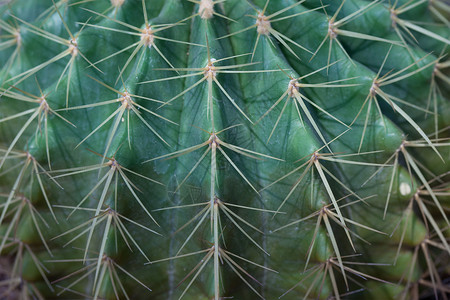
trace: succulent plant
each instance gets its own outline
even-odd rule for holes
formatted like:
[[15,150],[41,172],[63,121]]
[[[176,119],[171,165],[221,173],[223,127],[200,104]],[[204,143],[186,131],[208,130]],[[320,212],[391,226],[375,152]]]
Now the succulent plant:
[[445,0],[271,0],[1,0],[0,45],[0,299],[8,299],[330,299],[447,299],[450,292],[449,170],[450,144],[449,66],[450,6]]

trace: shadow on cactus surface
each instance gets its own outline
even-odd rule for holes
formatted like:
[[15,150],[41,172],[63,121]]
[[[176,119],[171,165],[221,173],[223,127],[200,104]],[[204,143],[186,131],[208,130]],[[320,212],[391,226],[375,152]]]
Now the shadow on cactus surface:
[[421,299],[448,299],[450,294],[450,165],[450,4],[444,0],[76,0],[2,0],[0,10],[0,299]]

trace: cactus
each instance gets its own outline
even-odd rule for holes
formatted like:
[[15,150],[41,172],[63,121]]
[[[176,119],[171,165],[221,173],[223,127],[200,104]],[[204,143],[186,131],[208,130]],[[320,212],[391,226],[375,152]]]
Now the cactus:
[[447,299],[450,260],[449,231],[449,83],[450,5],[444,0],[300,0],[110,0],[1,0],[0,48],[0,299],[279,299]]

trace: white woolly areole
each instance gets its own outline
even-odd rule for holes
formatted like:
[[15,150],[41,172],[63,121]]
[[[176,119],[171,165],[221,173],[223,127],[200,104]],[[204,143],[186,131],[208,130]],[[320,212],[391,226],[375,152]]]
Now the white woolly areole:
[[411,193],[411,188],[409,184],[404,182],[402,182],[399,187],[400,194],[403,196],[405,196]]
[[129,93],[128,92],[124,92],[122,97],[117,100],[123,103],[121,104],[123,105],[127,108],[129,109],[133,102]]
[[147,26],[143,31],[141,35],[141,41],[143,41],[144,45],[149,47],[150,49],[154,42],[154,38],[153,31],[150,26]]
[[72,56],[76,56],[78,53],[78,45],[76,40],[70,40],[69,50]]
[[125,1],[126,0],[111,0],[111,5],[115,7],[119,7],[122,6]]
[[270,22],[267,17],[260,13],[256,21],[257,28],[257,32],[260,34],[268,36],[270,33],[271,26]]
[[49,110],[49,106],[44,96],[42,96],[42,97],[38,99],[40,104],[40,106],[42,110],[43,111],[47,111]]
[[214,2],[211,0],[201,0],[199,6],[199,13],[202,19],[209,19],[213,17],[214,11]]
[[294,90],[299,91],[299,89],[296,84],[297,84],[297,80],[294,79],[290,80],[290,81],[288,85],[288,94],[290,97],[294,97]]
[[217,70],[215,66],[214,67],[214,62],[217,60],[213,58],[212,57],[204,69],[204,76],[208,78],[209,77],[213,79],[216,77],[216,70]]

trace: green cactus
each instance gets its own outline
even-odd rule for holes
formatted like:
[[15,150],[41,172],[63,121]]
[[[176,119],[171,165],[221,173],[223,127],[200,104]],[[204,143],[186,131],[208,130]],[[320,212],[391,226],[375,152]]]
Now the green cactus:
[[450,5],[444,0],[271,0],[59,0],[0,0],[0,208],[0,299],[330,299],[447,299],[450,292],[449,199],[450,116],[449,83]]

